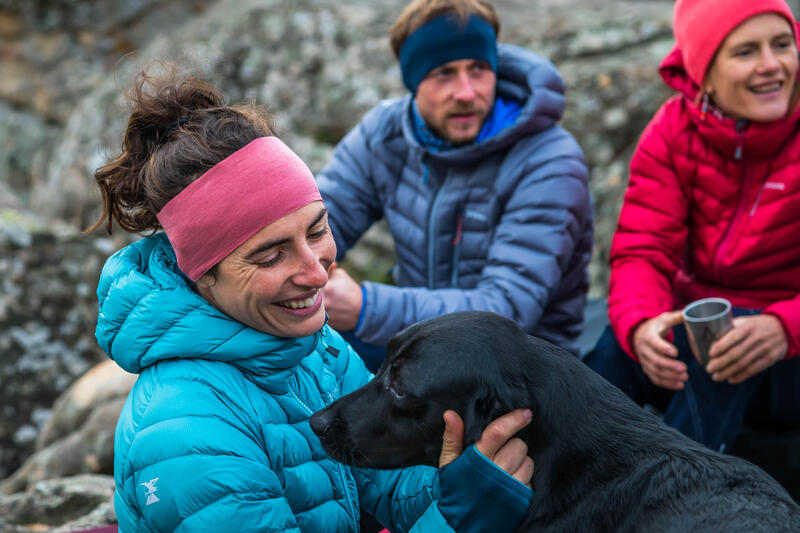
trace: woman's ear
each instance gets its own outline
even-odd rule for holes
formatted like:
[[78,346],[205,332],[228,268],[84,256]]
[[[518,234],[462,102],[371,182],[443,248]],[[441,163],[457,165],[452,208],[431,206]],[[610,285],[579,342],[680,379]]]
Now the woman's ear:
[[207,272],[198,279],[196,283],[199,288],[201,287],[207,289],[216,284],[216,280],[213,274],[209,272]]

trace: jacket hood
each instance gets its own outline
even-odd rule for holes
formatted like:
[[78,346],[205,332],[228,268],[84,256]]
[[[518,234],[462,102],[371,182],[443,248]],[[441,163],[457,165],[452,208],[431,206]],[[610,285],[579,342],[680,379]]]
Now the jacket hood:
[[[505,149],[526,135],[544,130],[556,124],[563,114],[565,102],[564,94],[565,88],[563,80],[553,64],[541,56],[524,48],[508,44],[498,44],[498,59],[496,95],[521,103],[522,108],[515,122],[496,135],[479,143],[475,143],[437,153],[430,152],[431,157],[444,160],[467,162],[481,158],[492,152]],[[408,142],[418,149],[424,150],[414,135],[410,112],[404,112],[402,120],[403,135]],[[412,95],[408,94],[404,99],[402,108],[408,111],[412,103]]]
[[160,233],[143,239],[118,251],[107,260],[102,271],[97,291],[99,310],[96,337],[101,348],[126,371],[136,373],[164,359],[189,358],[228,362],[261,380],[279,381],[316,347],[320,333],[304,338],[280,338],[250,328],[220,312],[192,289],[187,280],[178,269],[174,252],[164,234]]
[[[742,157],[770,157],[780,150],[800,120],[800,104],[789,117],[766,123],[752,122],[725,117],[718,113],[708,112],[703,117],[699,100],[700,87],[689,77],[680,48],[676,45],[662,61],[659,67],[659,72],[665,83],[683,96],[685,109],[700,133],[712,144],[723,153],[735,157],[737,153]],[[800,23],[796,23],[795,36],[800,50]]]

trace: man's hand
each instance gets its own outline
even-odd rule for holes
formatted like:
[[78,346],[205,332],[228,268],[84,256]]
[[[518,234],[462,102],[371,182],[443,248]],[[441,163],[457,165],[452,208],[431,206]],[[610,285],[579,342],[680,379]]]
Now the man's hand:
[[363,296],[360,286],[344,269],[332,266],[329,273],[329,278],[324,290],[324,303],[329,319],[329,325],[337,331],[348,331],[355,330],[361,310]]
[[727,381],[732,384],[738,384],[772,366],[787,356],[788,344],[782,325],[778,319],[771,315],[762,314],[753,316],[739,317],[732,320],[735,327],[712,344],[709,355],[711,359],[706,368],[714,381]]
[[635,329],[633,337],[633,350],[639,359],[642,369],[652,382],[660,387],[672,390],[681,390],[688,379],[688,372],[685,364],[677,359],[678,351],[676,347],[665,339],[672,327],[682,322],[682,311],[673,311],[663,313],[642,323]]
[[[531,488],[531,481],[534,470],[533,460],[527,456],[527,446],[520,438],[510,438],[527,425],[531,419],[531,411],[527,409],[517,409],[498,418],[491,422],[484,430],[481,437],[475,444],[478,451],[520,482]],[[439,468],[443,467],[457,458],[463,452],[463,441],[464,425],[462,419],[455,411],[447,410],[443,415],[445,422],[442,451],[440,455]]]

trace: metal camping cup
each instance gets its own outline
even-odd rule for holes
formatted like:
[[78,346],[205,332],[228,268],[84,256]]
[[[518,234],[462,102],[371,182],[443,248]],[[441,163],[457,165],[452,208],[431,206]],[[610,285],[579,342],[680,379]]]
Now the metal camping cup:
[[709,352],[712,343],[733,328],[731,305],[729,301],[723,298],[705,298],[693,302],[684,307],[682,314],[690,345],[695,356],[702,365],[706,366],[710,359]]

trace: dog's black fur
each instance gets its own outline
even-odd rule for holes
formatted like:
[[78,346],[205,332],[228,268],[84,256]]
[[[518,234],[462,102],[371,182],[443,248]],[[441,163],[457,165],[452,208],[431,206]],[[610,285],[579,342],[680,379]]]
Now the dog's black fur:
[[475,442],[490,421],[514,408],[529,407],[533,413],[532,423],[517,435],[524,439],[535,464],[533,485],[536,495],[520,531],[763,532],[800,531],[800,509],[782,487],[759,468],[739,458],[713,452],[663,424],[567,352],[543,340],[528,336],[514,322],[489,312],[459,312],[423,322],[406,329],[390,341],[387,359],[371,382],[312,416],[311,425],[328,453],[339,461],[360,467],[395,468],[418,464],[437,465],[443,430],[442,412],[448,408],[457,411],[465,421],[465,445]]

